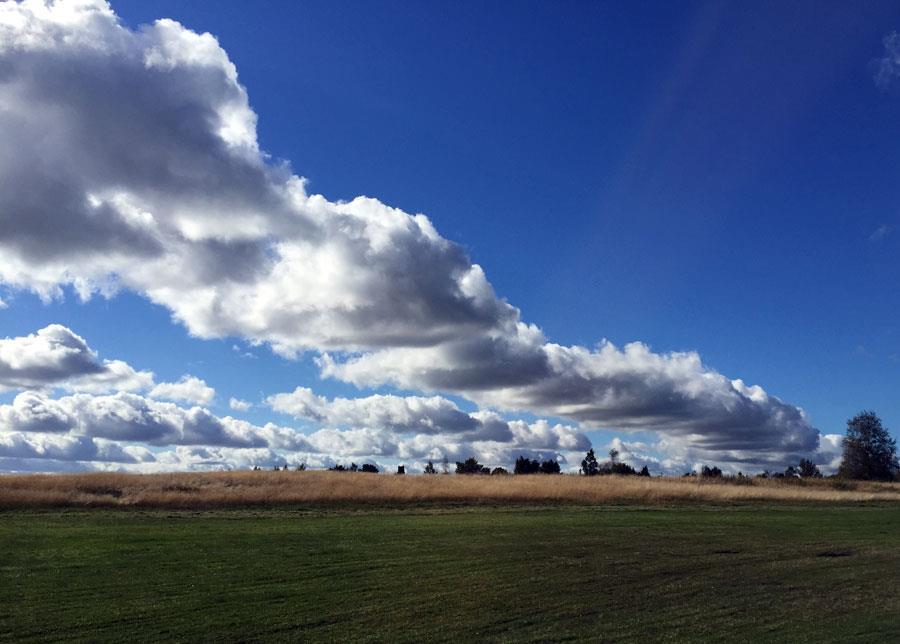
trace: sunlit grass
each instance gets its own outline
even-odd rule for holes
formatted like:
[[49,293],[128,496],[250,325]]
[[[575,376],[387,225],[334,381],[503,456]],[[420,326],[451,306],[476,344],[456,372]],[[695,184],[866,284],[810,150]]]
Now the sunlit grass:
[[176,508],[206,508],[240,506],[340,503],[561,503],[592,504],[615,503],[660,504],[683,502],[843,502],[900,501],[900,484],[851,482],[830,479],[810,480],[777,480],[745,479],[737,481],[696,478],[653,478],[610,476],[586,477],[571,475],[495,476],[459,476],[455,475],[405,476],[326,472],[246,471],[234,472],[174,473],[141,475],[114,473],[0,476],[0,507],[121,506]]

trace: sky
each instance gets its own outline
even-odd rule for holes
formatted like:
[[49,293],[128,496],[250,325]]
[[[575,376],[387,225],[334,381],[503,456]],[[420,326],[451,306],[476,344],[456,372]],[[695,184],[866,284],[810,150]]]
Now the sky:
[[794,3],[788,6],[735,3],[272,3],[94,2],[0,4],[0,136],[10,142],[0,154],[0,410],[0,471],[119,469],[142,471],[373,462],[386,469],[475,456],[487,464],[509,466],[517,455],[559,459],[571,471],[589,447],[669,475],[716,463],[728,471],[781,469],[803,457],[833,469],[846,420],[862,409],[875,409],[896,437],[900,421],[900,334],[897,327],[900,232],[897,133],[900,117],[900,9],[894,3]]

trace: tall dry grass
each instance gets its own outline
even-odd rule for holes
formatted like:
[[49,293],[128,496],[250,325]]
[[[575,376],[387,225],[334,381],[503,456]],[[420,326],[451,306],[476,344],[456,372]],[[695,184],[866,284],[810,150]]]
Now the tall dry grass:
[[655,478],[604,476],[595,477],[534,475],[530,476],[405,476],[325,472],[246,471],[240,472],[176,473],[146,475],[109,473],[0,476],[0,508],[63,507],[127,507],[188,509],[342,503],[387,504],[432,503],[501,503],[547,504],[558,503],[601,504],[612,503],[661,504],[684,502],[728,503],[761,501],[776,502],[900,502],[900,484],[851,482],[829,480],[787,481],[751,479],[739,483],[696,478]]

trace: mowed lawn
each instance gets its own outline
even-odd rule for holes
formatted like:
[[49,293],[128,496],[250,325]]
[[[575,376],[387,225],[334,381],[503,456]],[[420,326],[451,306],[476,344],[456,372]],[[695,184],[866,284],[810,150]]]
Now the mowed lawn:
[[557,640],[869,641],[900,641],[900,506],[747,506],[719,507],[511,507],[227,510],[206,512],[118,510],[7,511],[0,514],[0,640],[13,641],[66,639],[89,640],[316,640],[445,641],[469,639],[522,641]]

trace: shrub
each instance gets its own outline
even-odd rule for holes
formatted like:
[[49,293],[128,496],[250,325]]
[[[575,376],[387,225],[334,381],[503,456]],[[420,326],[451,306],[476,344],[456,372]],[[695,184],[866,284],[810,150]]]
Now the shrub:
[[490,474],[490,469],[480,464],[475,457],[471,457],[462,462],[456,462],[456,473],[459,474],[471,475],[475,474],[479,475],[484,474]]
[[804,478],[822,478],[822,475],[819,469],[811,460],[805,459],[801,459],[798,468],[799,475]]
[[559,463],[553,459],[543,461],[540,465],[540,472],[544,474],[560,474],[561,470]]
[[514,468],[514,473],[518,475],[533,474],[537,473],[541,471],[541,463],[537,460],[532,460],[520,455],[516,460]]

